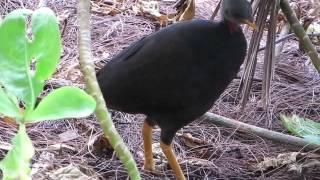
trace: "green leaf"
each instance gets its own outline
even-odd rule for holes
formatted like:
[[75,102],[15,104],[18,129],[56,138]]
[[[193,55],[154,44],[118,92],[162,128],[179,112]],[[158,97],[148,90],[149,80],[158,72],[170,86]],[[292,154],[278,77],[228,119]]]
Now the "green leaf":
[[307,135],[303,137],[310,142],[312,142],[312,143],[320,145],[320,135]]
[[2,22],[0,29],[0,82],[4,85],[6,89],[14,94],[18,97],[24,100],[30,93],[30,85],[28,81],[27,82],[28,76],[26,69],[26,64],[30,63],[25,61],[28,56],[26,48],[27,48],[29,42],[27,41],[26,34],[26,25],[25,20],[27,15],[31,15],[32,11],[19,9],[11,12],[5,18]]
[[0,114],[2,114],[9,117],[16,118],[21,118],[21,115],[19,111],[19,108],[16,103],[12,101],[7,94],[6,94],[0,84]]
[[20,125],[19,130],[15,137],[13,138],[12,143],[13,147],[12,148],[7,154],[4,159],[0,162],[0,167],[3,173],[3,178],[4,180],[23,179],[31,179],[29,176],[31,170],[30,167],[30,161],[34,154],[34,149],[31,141],[26,132],[26,129],[24,125]]
[[[54,13],[48,8],[43,8],[36,10],[32,17],[32,25],[33,41],[31,45],[30,50],[33,56],[33,58],[37,59],[36,69],[35,76],[35,80],[42,83],[50,77],[54,73],[59,62],[60,57],[61,53],[61,42],[59,29],[58,22],[56,18]],[[40,90],[42,90],[42,86]]]
[[300,118],[299,116],[295,115],[291,116],[293,117],[289,117],[282,115],[281,114],[281,119],[285,127],[292,133],[298,136],[302,137],[310,135],[315,135],[320,136],[320,123],[318,123],[306,118]]
[[[53,12],[47,8],[40,8],[33,13],[32,11],[24,9],[20,9],[13,11],[6,16],[2,22],[0,28],[0,82],[5,88],[7,90],[26,103],[27,107],[33,107],[37,96],[39,95],[43,88],[45,80],[51,76],[58,63],[61,52],[61,47],[58,24]],[[27,28],[26,23],[27,17],[31,15],[32,33],[32,40],[29,39],[26,32]],[[36,61],[36,66],[35,70],[31,70],[31,60]]]
[[96,104],[95,100],[85,92],[79,88],[73,87],[62,87],[52,92],[41,101],[34,111],[26,114],[25,121],[28,123],[32,123],[41,121],[46,120],[54,120],[68,118],[78,118],[87,116],[91,114],[95,110]]

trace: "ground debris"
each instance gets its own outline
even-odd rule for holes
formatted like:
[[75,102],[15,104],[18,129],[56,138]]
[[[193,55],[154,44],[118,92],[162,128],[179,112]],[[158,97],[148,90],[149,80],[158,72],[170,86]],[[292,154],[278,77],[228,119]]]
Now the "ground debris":
[[[320,155],[316,154],[308,153],[295,152],[292,152],[288,153],[282,153],[277,156],[278,157],[272,158],[266,157],[264,160],[256,165],[256,171],[268,172],[276,169],[278,170],[282,168],[284,168],[289,172],[293,173],[298,176],[304,176],[317,173],[320,175]],[[320,177],[318,176],[313,176],[316,177]]]
[[49,174],[49,177],[53,180],[85,180],[90,179],[94,180],[97,178],[90,177],[86,175],[82,172],[76,167],[72,165],[67,165],[69,166],[63,167]]

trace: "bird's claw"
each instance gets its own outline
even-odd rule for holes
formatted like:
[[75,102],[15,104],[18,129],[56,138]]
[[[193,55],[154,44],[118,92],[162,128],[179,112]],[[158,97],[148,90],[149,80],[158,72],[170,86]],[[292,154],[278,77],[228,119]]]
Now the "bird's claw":
[[155,171],[155,164],[153,163],[144,163],[143,169],[147,171],[152,171],[150,172]]
[[147,164],[145,163],[143,167],[142,166],[143,170],[150,172],[150,173],[160,175],[161,173],[160,169],[162,168],[159,167],[154,165],[156,164],[152,163]]

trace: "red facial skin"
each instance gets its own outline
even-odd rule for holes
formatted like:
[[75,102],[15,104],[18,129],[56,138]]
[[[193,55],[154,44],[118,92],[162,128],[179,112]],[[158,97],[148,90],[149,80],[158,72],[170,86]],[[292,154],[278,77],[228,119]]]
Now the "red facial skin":
[[234,23],[230,22],[228,22],[229,31],[231,34],[237,31],[238,27],[238,25]]

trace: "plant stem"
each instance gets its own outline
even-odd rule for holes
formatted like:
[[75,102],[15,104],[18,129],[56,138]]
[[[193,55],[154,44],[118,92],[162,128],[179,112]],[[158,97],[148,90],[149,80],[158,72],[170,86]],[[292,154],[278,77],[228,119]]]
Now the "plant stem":
[[109,140],[117,155],[127,169],[129,176],[132,180],[137,180],[141,179],[138,169],[132,155],[123,141],[112,122],[111,118],[109,114],[102,95],[101,91],[97,82],[96,75],[92,58],[91,47],[90,24],[89,20],[90,16],[89,10],[90,6],[90,1],[86,0],[80,0],[78,7],[79,31],[79,46],[80,66],[85,78],[88,93],[94,97],[97,103],[97,107],[95,113],[100,124],[107,139]]
[[[240,91],[241,98],[240,102],[242,110],[244,108],[248,100],[252,84],[252,80],[253,80],[256,68],[257,62],[258,49],[259,49],[261,39],[263,35],[263,31],[268,14],[269,14],[271,5],[275,2],[271,1],[265,0],[260,0],[260,3],[258,4],[259,8],[258,8],[256,21],[258,29],[253,32],[250,42],[248,50],[247,56],[244,63],[244,70],[238,90],[239,93]],[[262,8],[259,7],[264,7]]]
[[267,46],[264,56],[263,72],[262,93],[262,101],[264,109],[267,110],[268,106],[270,103],[270,88],[271,84],[272,74],[274,68],[275,54],[275,44],[276,32],[277,22],[276,18],[278,15],[278,10],[277,5],[279,4],[277,0],[276,3],[274,3],[270,4],[270,22],[268,25]]
[[288,0],[281,0],[280,2],[280,6],[282,10],[290,24],[297,37],[298,37],[305,50],[309,56],[313,64],[318,72],[320,72],[320,59],[316,50],[311,41],[307,35],[302,25],[300,24],[298,19],[295,13],[291,8],[289,4]]

